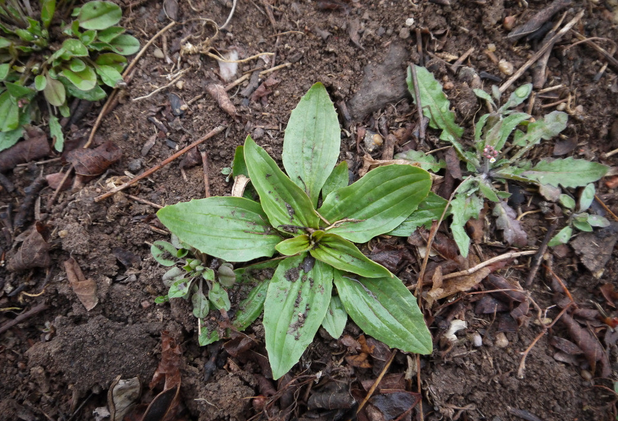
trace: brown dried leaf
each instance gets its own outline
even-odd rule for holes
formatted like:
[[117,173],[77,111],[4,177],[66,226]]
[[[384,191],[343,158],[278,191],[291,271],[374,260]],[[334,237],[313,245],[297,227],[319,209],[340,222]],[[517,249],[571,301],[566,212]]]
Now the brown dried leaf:
[[124,417],[131,409],[137,400],[141,395],[141,384],[138,377],[125,380],[121,380],[121,376],[119,375],[110,386],[107,396],[108,407],[110,412],[110,421],[122,421]]
[[[50,174],[45,176],[47,182],[50,188],[54,190],[58,190],[60,184],[66,175],[66,173],[61,172],[57,173]],[[62,191],[68,189],[71,185],[72,181],[72,177],[68,177],[63,185],[60,190]]]
[[493,215],[497,217],[496,222],[497,228],[503,231],[504,240],[509,244],[518,247],[522,247],[527,245],[527,234],[522,228],[520,223],[517,219],[517,214],[506,202],[502,201],[495,204],[494,208]]
[[24,134],[25,140],[18,143],[12,147],[0,153],[0,173],[3,173],[14,168],[18,164],[45,157],[51,153],[51,148],[46,135],[41,129],[33,126],[29,126]]
[[224,344],[224,347],[228,354],[235,358],[244,353],[250,350],[256,343],[253,339],[246,335],[237,335],[236,337],[229,341]]
[[402,391],[396,391],[396,392],[377,395],[370,398],[370,403],[378,409],[383,415],[384,419],[391,420],[398,418],[404,413],[410,411],[421,399],[421,395],[418,393]]
[[178,384],[169,389],[165,389],[157,395],[149,405],[141,420],[144,421],[177,421],[178,419],[174,416],[175,414],[174,408],[178,407],[180,384]]
[[211,83],[206,86],[206,90],[216,101],[220,108],[236,120],[237,114],[236,109],[234,105],[231,101],[225,89],[222,85],[215,83]]
[[163,6],[166,13],[169,18],[175,21],[178,19],[178,1],[176,0],[164,0]]
[[572,355],[579,355],[584,353],[577,345],[570,341],[566,339],[556,336],[552,336],[550,340],[550,344],[559,350],[560,350],[567,354]]
[[8,265],[7,269],[12,272],[17,272],[38,267],[43,268],[49,267],[52,262],[49,254],[50,246],[45,239],[44,233],[45,229],[43,224],[38,222],[19,236],[15,241],[23,241],[21,246],[13,256],[9,257]]
[[450,148],[446,151],[445,156],[446,168],[450,173],[453,178],[461,180],[463,177],[460,164],[460,161],[454,148]]
[[195,147],[188,151],[184,156],[179,165],[180,169],[190,168],[202,163],[202,159],[197,147]]
[[443,298],[449,297],[459,292],[463,292],[468,291],[476,286],[492,272],[491,268],[486,267],[477,271],[472,274],[450,279],[443,281],[442,290],[439,294],[437,293],[433,297],[435,301]]
[[475,310],[475,314],[492,314],[509,310],[510,308],[507,304],[489,295],[485,295],[476,303]]
[[253,93],[250,97],[251,101],[255,101],[262,100],[262,104],[267,104],[267,98],[273,91],[271,89],[281,82],[276,79],[271,75],[260,85],[258,87]]
[[122,156],[122,151],[114,144],[109,140],[95,149],[81,148],[71,151],[67,156],[67,160],[72,163],[75,169],[75,173],[79,175],[91,177],[100,175],[111,165],[119,160]]
[[572,339],[575,343],[583,352],[591,367],[591,371],[594,373],[598,361],[599,363],[601,377],[608,377],[611,373],[611,368],[607,354],[596,338],[587,330],[581,327],[569,314],[565,312],[560,320],[565,324]]
[[616,307],[615,303],[618,302],[618,290],[617,292],[614,285],[610,283],[611,284],[605,284],[603,285],[599,288],[604,298],[607,300],[608,304],[615,308],[617,308]]
[[180,385],[181,381],[180,372],[181,357],[182,353],[180,345],[176,345],[175,341],[170,335],[168,331],[161,332],[162,350],[161,360],[154,374],[149,386],[152,390],[163,378],[165,380],[164,391]]
[[96,295],[97,287],[96,282],[91,279],[86,279],[77,262],[72,257],[64,262],[65,269],[67,273],[67,277],[73,290],[80,301],[88,311],[92,310],[98,303],[98,299]]

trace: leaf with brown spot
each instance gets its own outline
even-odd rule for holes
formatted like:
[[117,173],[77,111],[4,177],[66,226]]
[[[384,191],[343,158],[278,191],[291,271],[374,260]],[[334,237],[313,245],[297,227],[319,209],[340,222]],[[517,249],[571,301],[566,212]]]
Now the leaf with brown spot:
[[516,213],[506,202],[502,201],[494,205],[493,215],[497,217],[496,221],[496,225],[498,229],[503,231],[504,240],[509,244],[518,247],[522,247],[527,245],[527,235],[521,225],[520,221],[518,221]]
[[74,166],[76,175],[92,177],[100,175],[111,165],[118,161],[122,156],[122,150],[110,141],[108,141],[94,149],[82,148],[76,149],[72,151],[67,155],[67,160]]
[[52,262],[49,253],[50,247],[45,238],[45,227],[42,223],[38,222],[17,238],[16,242],[22,241],[21,246],[14,255],[10,256],[7,269],[12,272],[17,272],[38,267],[43,268],[49,267]]
[[46,135],[42,130],[36,127],[30,126],[26,128],[24,136],[26,140],[20,142],[8,149],[0,153],[0,173],[3,173],[16,167],[16,165],[45,157],[51,153],[51,148]]
[[72,257],[65,261],[64,264],[67,276],[73,290],[80,301],[88,311],[92,310],[98,303],[98,299],[96,295],[97,287],[96,282],[91,279],[86,279],[77,262]]

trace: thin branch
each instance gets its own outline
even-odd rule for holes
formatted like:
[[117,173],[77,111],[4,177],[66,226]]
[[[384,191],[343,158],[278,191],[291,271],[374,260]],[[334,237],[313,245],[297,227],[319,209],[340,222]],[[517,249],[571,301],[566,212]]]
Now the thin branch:
[[43,311],[49,308],[48,304],[41,303],[26,312],[21,314],[14,319],[6,323],[0,327],[0,334],[6,331],[12,327]]
[[472,274],[478,271],[483,268],[499,261],[512,259],[517,257],[531,255],[536,254],[537,250],[528,250],[530,251],[516,252],[511,252],[500,255],[490,259],[475,266],[469,269],[445,275],[441,278],[444,280]]
[[549,241],[550,241],[558,225],[556,220],[550,227],[547,232],[545,236],[541,245],[532,261],[533,262],[528,276],[525,283],[525,287],[530,287],[537,273],[541,263],[544,254],[547,249]]
[[397,353],[397,350],[393,350],[391,356],[369,390],[368,390],[367,394],[357,409],[356,414],[360,413],[360,412],[364,407],[368,401],[373,395],[379,384],[389,368]]
[[116,187],[108,192],[95,198],[94,201],[97,202],[101,201],[135,184],[140,180],[147,177],[161,168],[173,161],[187,152],[191,149],[225,130],[226,126],[218,126],[203,137],[192,143],[155,166],[132,179],[128,182]]
[[228,17],[224,24],[218,29],[223,29],[228,25],[232,18],[233,14],[234,14],[237,3],[237,0],[233,0],[233,3],[232,8]]

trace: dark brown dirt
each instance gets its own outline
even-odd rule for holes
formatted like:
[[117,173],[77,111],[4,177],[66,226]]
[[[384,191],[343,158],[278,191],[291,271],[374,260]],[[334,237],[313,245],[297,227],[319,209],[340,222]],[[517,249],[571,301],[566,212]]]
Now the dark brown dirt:
[[[223,0],[181,2],[178,23],[143,56],[127,89],[121,92],[119,105],[105,118],[94,142],[113,141],[124,154],[108,173],[75,192],[62,192],[53,206],[46,207],[52,192],[48,187],[41,192],[41,219],[50,229],[52,264],[49,276],[41,268],[16,274],[0,268],[0,326],[16,316],[15,307],[27,309],[45,300],[51,308],[0,334],[0,420],[93,419],[92,409],[106,405],[107,388],[118,374],[125,378],[139,376],[144,386],[149,382],[160,358],[159,331],[167,329],[182,340],[183,360],[181,397],[190,420],[246,420],[256,415],[254,396],[266,394],[255,374],[268,377],[261,323],[257,322],[247,332],[257,343],[251,358],[235,358],[223,351],[214,374],[204,382],[204,367],[213,349],[197,347],[197,327],[188,304],[179,300],[156,306],[153,299],[166,292],[160,276],[166,271],[150,257],[150,242],[168,239],[153,215],[157,209],[121,194],[97,204],[93,198],[164,159],[217,126],[228,128],[203,146],[209,157],[211,195],[229,195],[231,186],[220,171],[230,166],[235,149],[249,134],[276,159],[280,158],[286,121],[301,96],[318,80],[325,84],[342,117],[342,126],[351,127],[340,102],[347,101],[354,122],[376,132],[380,123],[391,132],[417,121],[416,109],[402,85],[407,62],[425,64],[443,84],[451,84],[447,93],[469,140],[478,106],[471,90],[478,82],[461,73],[453,74],[447,61],[475,47],[464,66],[507,79],[485,51],[493,43],[497,59],[509,60],[516,70],[533,54],[529,42],[509,43],[502,18],[514,15],[518,26],[550,2],[531,1],[528,9],[513,1],[452,2],[451,7],[428,2],[354,1],[347,2],[239,1],[231,23],[211,45],[222,53],[235,46],[243,57],[274,51],[274,64],[292,63],[271,74],[278,82],[267,97],[253,102],[241,94],[249,80],[228,91],[239,115],[235,122],[205,91],[206,84],[217,79],[218,63],[204,55],[178,55],[179,40],[185,38],[196,45],[212,34],[212,26],[203,28],[199,17],[223,24],[230,10]],[[473,315],[469,297],[461,300],[462,307],[434,318],[431,328],[437,343],[433,355],[420,358],[424,419],[517,420],[510,410],[525,410],[544,420],[608,420],[615,416],[615,397],[600,385],[613,389],[612,380],[586,377],[591,369],[582,357],[561,363],[549,341],[552,335],[567,337],[559,323],[528,354],[524,379],[516,377],[522,354],[540,331],[532,307],[530,323],[518,329],[501,322],[506,314]],[[556,108],[543,106],[573,94],[568,128],[562,134],[577,145],[570,155],[616,166],[618,154],[604,160],[600,155],[616,147],[616,137],[609,132],[616,119],[618,79],[611,64],[598,82],[593,79],[606,61],[585,43],[569,48],[577,39],[568,33],[555,47],[549,61],[547,86],[562,84],[562,88],[536,100],[532,115],[540,116]],[[321,331],[291,375],[322,375],[358,389],[357,380],[374,380],[383,364],[374,363],[374,369],[355,368],[342,358],[348,347]],[[202,165],[180,171],[175,161],[125,192],[162,206],[204,196]],[[588,305],[591,298],[612,313],[599,292],[601,284],[616,283],[618,268],[616,248],[604,271],[595,278],[568,246],[553,254],[554,269],[565,281],[576,302]],[[127,28],[144,44],[168,23],[159,0],[122,3]],[[587,12],[575,29],[589,36],[618,40],[616,4],[607,2],[575,3],[566,20],[583,6]],[[99,304],[87,313],[68,283],[62,263],[72,255],[87,277],[96,281]],[[18,186],[16,192],[0,196],[1,207],[22,202],[24,189],[40,174],[58,172],[60,165],[54,163],[18,168],[6,175]],[[551,319],[558,315],[541,271],[529,292]],[[283,394],[280,404],[268,414],[274,419],[286,398],[298,419],[305,419],[307,387]],[[437,340],[455,314],[469,323],[451,350]],[[616,339],[595,321],[589,325],[609,352],[615,382],[618,369]],[[145,99],[133,101],[170,82],[179,69],[154,55],[154,47],[166,51],[185,70],[181,82]],[[492,225],[486,224],[481,250],[487,258],[506,251]],[[531,244],[538,246],[549,223],[537,214],[523,219]],[[364,153],[357,154],[355,137],[344,134],[341,157],[357,169]],[[519,260],[501,271],[502,276],[525,282],[528,260]],[[91,127],[101,107],[96,107],[71,131],[76,139]],[[618,197],[601,182],[597,186],[599,197],[618,214]],[[240,64],[237,75],[272,66],[273,55],[266,64],[259,59]],[[173,92],[185,103],[192,102],[180,117],[172,114],[168,94]],[[401,279],[414,280],[420,264],[414,260],[402,270]],[[400,353],[389,372],[405,373],[410,362]],[[538,148],[537,157],[552,156],[553,141]],[[423,56],[417,50],[415,28],[422,28]],[[118,260],[118,248],[134,257],[133,263]],[[508,344],[498,348],[496,336],[505,329]],[[362,332],[349,322],[345,333],[355,338]],[[471,337],[479,331],[484,345],[474,348]],[[442,146],[432,130],[428,137],[432,148]],[[0,235],[0,246],[5,253],[13,244]],[[156,143],[143,155],[143,145],[154,135]],[[532,80],[528,72],[515,85]],[[151,116],[162,122],[164,131],[156,127]],[[417,391],[415,374],[408,390]],[[482,78],[485,89],[493,83]],[[267,17],[270,8],[275,28]]]

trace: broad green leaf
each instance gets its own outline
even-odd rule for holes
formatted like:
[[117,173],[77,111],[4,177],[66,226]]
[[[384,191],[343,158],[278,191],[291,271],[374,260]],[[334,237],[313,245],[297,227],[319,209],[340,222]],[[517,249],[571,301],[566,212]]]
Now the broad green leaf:
[[4,82],[5,86],[6,86],[7,90],[13,98],[18,99],[30,96],[36,92],[32,89],[15,83],[8,82]]
[[94,30],[87,30],[79,36],[80,41],[86,46],[90,45],[96,38],[97,34],[98,33]]
[[[211,331],[206,328],[203,325],[199,336],[198,337],[198,342],[200,346],[206,346],[218,341],[221,339],[218,332],[215,330]],[[200,323],[202,322],[197,322]]]
[[585,186],[598,180],[604,176],[608,170],[607,166],[582,159],[575,159],[570,157],[565,159],[558,159],[551,161],[543,160],[531,169],[521,173],[521,177],[543,184],[548,184],[555,187],[561,186],[565,188]]
[[233,266],[229,263],[222,263],[217,270],[217,278],[223,287],[229,288],[233,287],[236,282],[236,275],[233,269]]
[[99,32],[98,33],[97,39],[101,41],[102,42],[108,43],[110,42],[117,37],[125,32],[125,28],[117,26],[113,26]]
[[79,72],[83,71],[86,67],[86,64],[81,60],[77,58],[74,58],[70,60],[68,64],[71,71],[75,72]]
[[303,230],[296,227],[319,228],[319,219],[314,210],[308,196],[282,172],[272,158],[248,136],[245,143],[244,150],[245,160],[252,183],[259,195],[261,204],[272,225],[279,229],[288,228],[293,233]]
[[410,150],[396,155],[394,159],[403,159],[412,163],[418,164],[422,169],[436,173],[447,166],[444,160],[438,161],[436,159],[433,155],[426,154],[422,151],[412,150]]
[[457,194],[455,198],[451,202],[451,213],[453,216],[451,227],[454,239],[457,244],[461,254],[463,257],[467,257],[470,243],[470,239],[467,234],[464,227],[468,220],[472,218],[478,219],[484,202],[474,194],[468,197],[463,194]]
[[593,230],[592,226],[591,225],[588,221],[588,214],[585,214],[585,213],[580,216],[574,218],[572,222],[573,226],[579,230],[585,232],[592,232]]
[[574,199],[568,195],[564,194],[561,194],[559,198],[560,203],[565,207],[570,210],[574,210],[576,203]]
[[49,124],[50,134],[54,142],[54,149],[59,152],[62,152],[64,144],[64,138],[62,130],[62,127],[59,122],[57,117],[55,115],[51,114],[49,118]]
[[96,65],[95,68],[96,73],[100,76],[102,82],[108,86],[115,88],[117,87],[119,83],[125,82],[122,76],[114,67],[105,65]]
[[[441,84],[434,78],[433,74],[423,67],[416,66],[416,71],[421,104],[423,108],[423,114],[430,119],[430,127],[443,130],[440,139],[451,142],[456,140],[462,136],[464,129],[455,123],[455,113],[450,110],[450,103],[443,91]],[[407,80],[408,89],[416,104],[417,102],[413,81],[411,69],[408,67]]]
[[189,293],[191,285],[192,285],[193,279],[180,279],[175,281],[174,281],[170,287],[168,294],[168,298],[182,298],[186,297]]
[[208,298],[204,295],[202,291],[199,290],[193,294],[191,299],[193,308],[193,315],[197,318],[203,318],[207,317],[210,309],[209,302]]
[[325,88],[322,83],[316,83],[301,99],[296,108],[292,112],[285,133],[282,157],[283,164],[291,180],[303,190],[311,199],[313,206],[317,206],[320,191],[335,166],[340,150],[340,129],[336,111]]
[[594,200],[596,191],[593,184],[588,184],[581,193],[579,200],[579,206],[578,208],[579,212],[583,212],[587,210],[591,205]]
[[10,63],[3,63],[5,64],[0,64],[0,81],[4,81],[7,77],[9,73],[10,69]]
[[22,40],[28,42],[26,43],[31,43],[35,41],[35,36],[27,30],[25,29],[19,28],[14,30],[14,34],[15,34]]
[[208,296],[209,301],[211,302],[215,309],[220,310],[224,309],[224,310],[228,311],[231,309],[231,305],[227,291],[221,287],[219,283],[215,282],[209,291]]
[[23,135],[23,128],[19,128],[11,131],[0,132],[0,151],[7,149],[15,145]]
[[134,37],[130,35],[123,34],[116,37],[109,42],[114,52],[126,56],[131,55],[137,53],[140,49],[140,45],[139,41]]
[[12,99],[10,93],[6,91],[0,95],[0,132],[7,132],[12,131],[18,129],[19,125],[19,108]]
[[275,248],[278,252],[284,255],[289,256],[297,254],[301,252],[307,251],[311,246],[309,235],[299,235],[299,236],[292,238],[287,239],[279,243]]
[[561,230],[549,241],[548,246],[551,247],[556,246],[562,244],[567,244],[569,241],[573,233],[573,228],[572,230],[571,226],[566,226]]
[[121,55],[114,53],[103,53],[105,54],[100,54],[97,58],[95,62],[96,64],[101,65],[112,66],[120,73],[127,63],[127,59]]
[[56,6],[56,0],[41,0],[41,21],[43,22],[43,26],[47,29],[50,25],[52,21],[55,12]]
[[39,75],[35,77],[35,87],[37,91],[43,91],[45,88],[47,84],[47,80],[45,76],[43,75]]
[[77,17],[77,21],[79,22],[79,26],[85,29],[103,30],[116,24],[122,19],[122,12],[120,7],[114,3],[103,1],[90,1],[82,6]]
[[89,91],[94,88],[97,84],[97,77],[95,71],[90,67],[86,67],[83,71],[79,72],[74,72],[66,68],[62,70],[61,75],[65,77],[77,88],[82,91]]
[[[402,237],[409,237],[418,227],[423,226],[428,229],[431,227],[433,221],[438,221],[442,215],[448,202],[446,200],[432,192],[430,192],[426,198],[420,203],[416,211],[415,211],[404,220],[404,222],[392,231],[387,234]],[[450,212],[446,212],[445,217],[449,215]]]
[[386,268],[374,262],[361,253],[354,244],[335,234],[324,234],[317,244],[310,252],[313,257],[340,270],[353,273],[370,278],[389,277],[393,276]]
[[82,42],[77,39],[71,38],[64,40],[62,47],[65,51],[70,52],[72,57],[86,57],[89,55],[88,50]]
[[169,259],[169,256],[175,257],[177,251],[175,247],[171,244],[165,241],[158,240],[154,242],[151,246],[151,253],[154,259],[160,264],[168,267],[172,266],[176,264],[176,260],[172,259]]
[[331,192],[348,186],[349,184],[349,171],[347,161],[343,161],[335,167],[328,178],[324,184],[322,188],[322,198],[325,199]]
[[275,251],[275,246],[282,240],[269,224],[266,216],[259,204],[248,199],[231,197],[211,197],[169,206],[159,210],[157,214],[162,223],[177,235],[179,239],[202,252],[230,262],[245,262],[259,257],[272,256]]
[[162,281],[169,289],[174,282],[183,278],[186,276],[186,271],[176,266],[172,266],[162,277]]
[[92,89],[88,91],[83,91],[79,89],[72,84],[67,81],[66,90],[70,96],[81,99],[89,101],[97,101],[102,99],[106,97],[106,93],[101,87],[97,85]]
[[245,330],[249,326],[262,314],[267,293],[270,282],[270,278],[260,282],[250,291],[250,292],[246,299],[239,304],[239,308],[234,318],[233,323],[234,327],[241,331]]
[[428,195],[431,184],[430,174],[419,168],[406,165],[387,165],[371,171],[358,181],[349,186],[335,191],[328,195],[319,211],[322,216],[332,224],[345,219],[352,219],[357,221],[342,222],[328,231],[337,234],[348,240],[358,243],[363,243],[378,235],[391,231],[401,224],[418,206],[421,201]]
[[498,135],[496,137],[495,142],[489,143],[499,152],[504,146],[508,138],[513,131],[518,125],[524,121],[529,119],[530,115],[523,113],[514,113],[504,118],[501,123]]
[[337,339],[341,336],[346,325],[348,316],[341,300],[338,296],[332,296],[329,307],[325,317],[322,323],[322,325],[332,338]]
[[432,351],[432,338],[417,304],[416,299],[397,277],[390,277],[371,279],[366,278],[354,279],[343,275],[339,271],[335,271],[334,281],[341,300],[347,312],[357,325],[366,333],[393,348],[397,348],[403,351],[429,355]]
[[235,151],[234,159],[232,165],[232,173],[233,177],[237,177],[239,175],[243,175],[249,177],[247,166],[245,162],[244,153],[244,146],[238,146]]
[[274,380],[278,379],[288,372],[298,361],[307,347],[311,343],[325,316],[328,309],[332,291],[333,269],[329,266],[319,261],[315,261],[305,253],[298,256],[286,258],[280,263],[270,283],[264,306],[264,316],[263,323],[265,331],[265,341]]
[[610,225],[610,221],[607,219],[601,216],[597,215],[589,215],[588,222],[591,226],[596,227],[604,228]]

